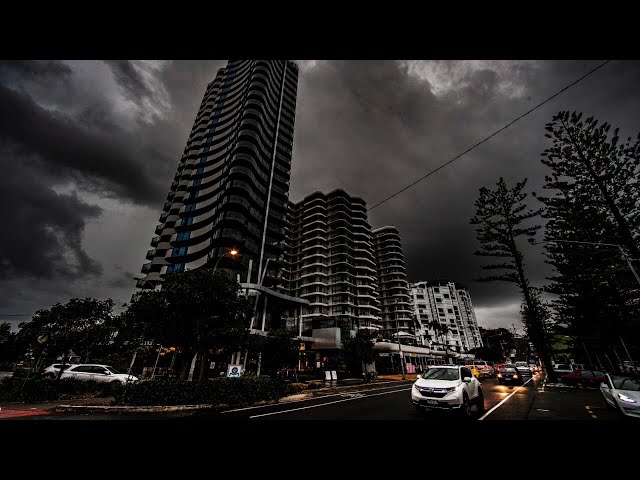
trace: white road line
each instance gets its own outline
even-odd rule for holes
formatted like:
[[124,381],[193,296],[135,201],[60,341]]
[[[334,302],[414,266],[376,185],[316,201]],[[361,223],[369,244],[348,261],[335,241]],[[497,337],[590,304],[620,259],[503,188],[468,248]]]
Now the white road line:
[[314,408],[321,407],[333,404],[357,400],[366,399],[375,396],[386,395],[399,392],[411,390],[412,386],[408,388],[405,388],[388,392],[377,393],[375,394],[358,397],[337,400],[320,404],[286,410],[275,412],[271,412],[263,414],[255,415],[250,417],[251,419],[266,416],[282,414],[291,412],[296,411]]
[[483,420],[489,415],[503,404],[508,400],[528,383],[534,379],[532,378],[528,380],[521,386],[505,398],[481,417],[480,418],[479,420]]
[[[222,414],[261,408],[276,406],[281,405],[285,405],[302,402],[305,402],[319,399],[344,395],[347,393],[354,393],[358,392],[357,390],[353,392],[338,393],[326,395],[320,395],[316,397],[286,402],[261,405],[257,406],[252,406],[228,410],[221,412]],[[365,392],[378,391],[392,388],[396,388],[396,384],[391,386],[388,386],[379,388],[371,389],[360,390],[360,392]],[[393,382],[379,382],[380,384],[389,383],[396,383],[395,381]]]

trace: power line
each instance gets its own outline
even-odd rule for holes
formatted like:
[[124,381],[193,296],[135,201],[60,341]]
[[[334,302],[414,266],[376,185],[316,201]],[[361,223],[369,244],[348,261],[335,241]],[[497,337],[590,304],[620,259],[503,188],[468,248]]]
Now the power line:
[[551,100],[578,83],[610,62],[612,60],[607,60],[563,88],[557,92],[507,124],[464,151],[408,185],[367,209],[368,212],[385,203],[401,193],[409,189],[455,161],[498,134]]

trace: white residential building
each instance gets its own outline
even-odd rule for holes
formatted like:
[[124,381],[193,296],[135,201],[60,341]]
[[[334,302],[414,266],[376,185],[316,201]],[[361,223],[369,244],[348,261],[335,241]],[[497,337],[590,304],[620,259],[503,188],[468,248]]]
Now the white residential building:
[[[462,287],[446,280],[439,280],[428,282],[419,282],[411,284],[411,303],[419,329],[416,336],[422,345],[430,347],[443,346],[446,342],[448,349],[458,352],[466,352],[474,348],[482,346],[482,342],[476,318],[468,291]],[[433,321],[437,321],[442,325],[446,325],[449,331],[447,335],[441,335],[432,328]]]

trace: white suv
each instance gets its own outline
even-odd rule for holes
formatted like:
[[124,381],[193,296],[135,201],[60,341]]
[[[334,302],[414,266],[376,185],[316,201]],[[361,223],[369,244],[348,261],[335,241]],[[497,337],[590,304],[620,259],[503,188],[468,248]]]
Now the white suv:
[[470,409],[473,404],[477,404],[479,412],[484,412],[484,396],[479,382],[468,368],[463,366],[440,366],[431,367],[417,379],[412,388],[411,393],[412,401],[417,411],[421,412],[427,409],[456,410],[466,417],[471,415]]
[[122,374],[112,367],[107,365],[89,364],[82,364],[78,365],[74,365],[62,372],[61,379],[65,379],[69,378],[81,380],[91,380],[99,382],[118,383],[125,383],[138,381],[138,378],[132,375]]

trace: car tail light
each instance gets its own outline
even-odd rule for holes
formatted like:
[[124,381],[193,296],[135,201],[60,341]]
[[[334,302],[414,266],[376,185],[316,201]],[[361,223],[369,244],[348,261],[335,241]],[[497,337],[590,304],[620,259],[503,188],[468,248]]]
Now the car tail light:
[[515,374],[514,373],[513,378],[518,378],[518,376],[519,375]]
[[498,378],[502,378],[502,374],[499,373],[497,376]]

